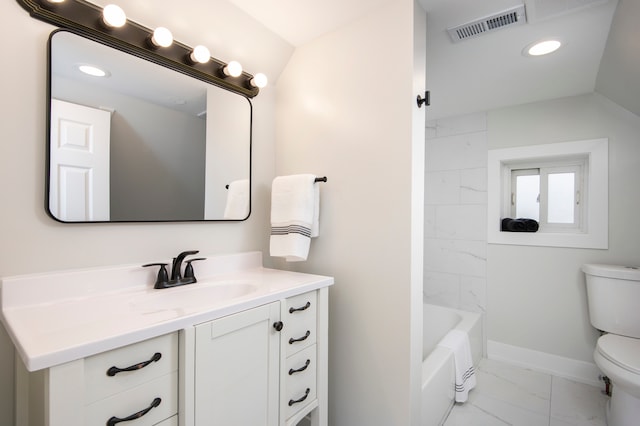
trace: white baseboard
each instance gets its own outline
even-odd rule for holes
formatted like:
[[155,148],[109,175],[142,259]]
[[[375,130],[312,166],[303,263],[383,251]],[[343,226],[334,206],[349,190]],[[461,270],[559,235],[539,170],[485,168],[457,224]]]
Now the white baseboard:
[[568,358],[520,347],[510,345],[494,341],[487,340],[487,358],[504,362],[521,367],[554,375],[594,386],[603,386],[602,382],[598,378],[601,373],[597,366],[593,363]]

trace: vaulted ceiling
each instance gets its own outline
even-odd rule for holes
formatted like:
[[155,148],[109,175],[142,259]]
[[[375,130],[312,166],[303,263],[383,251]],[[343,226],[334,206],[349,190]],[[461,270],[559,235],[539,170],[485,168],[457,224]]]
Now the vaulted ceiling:
[[[598,91],[633,112],[640,115],[640,70],[640,2],[634,0],[418,0],[428,15],[427,56],[427,78],[432,97],[431,118],[446,116]],[[326,0],[319,2],[304,0],[228,0],[296,47],[339,27],[390,1],[388,0]],[[454,44],[445,29],[522,4],[526,5],[527,21],[525,25],[507,28]],[[521,54],[527,44],[546,37],[560,37],[565,44],[560,50],[548,56],[533,58]]]
[[[427,38],[427,87],[432,90],[431,118],[458,114],[593,92],[616,6],[616,0],[584,0],[580,1],[544,0],[525,0],[527,24],[507,27],[477,37],[454,43],[447,33],[446,29],[523,4],[522,0],[492,0],[479,2],[471,0],[422,0],[428,9]],[[550,37],[560,39],[564,44],[559,50],[549,55],[537,57],[524,56],[523,49],[529,44]]]
[[[418,0],[427,13],[427,85],[433,97],[428,117],[435,118],[597,91],[640,116],[640,36],[640,0]],[[193,45],[203,39],[213,50],[226,49],[229,57],[241,58],[247,69],[266,72],[274,84],[294,49],[324,34],[337,29],[394,0],[193,0],[177,3],[173,0],[130,0],[126,7],[133,19],[149,26],[163,24],[174,30],[181,41]],[[508,27],[457,43],[453,43],[445,29],[522,4],[526,6],[527,22],[523,25]],[[562,38],[564,45],[560,50],[547,56],[534,58],[522,56],[522,50],[529,43],[550,36]],[[246,35],[237,27],[250,23],[263,29],[262,44],[267,43],[261,54],[248,56],[242,47],[254,42],[256,31]],[[219,18],[221,8],[227,11],[233,8],[238,19],[231,23]],[[233,46],[216,35],[226,28],[233,32]],[[216,34],[208,34],[206,30],[213,25],[217,30]],[[110,0],[93,0],[99,5]]]

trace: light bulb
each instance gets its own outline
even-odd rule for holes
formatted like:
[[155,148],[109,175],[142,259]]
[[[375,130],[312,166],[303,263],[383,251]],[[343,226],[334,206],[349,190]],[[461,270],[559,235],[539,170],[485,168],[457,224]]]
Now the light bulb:
[[103,10],[103,21],[107,26],[116,28],[121,27],[126,23],[126,15],[124,11],[119,6],[112,4],[106,5]]
[[155,29],[151,38],[151,42],[156,46],[161,47],[169,47],[173,42],[173,36],[171,32],[167,28],[159,27]]
[[209,49],[201,45],[197,45],[199,46],[194,47],[190,55],[190,59],[194,62],[203,63],[201,64],[207,63],[210,59],[210,53]]
[[257,73],[250,81],[250,84],[255,87],[259,88],[263,88],[267,85],[268,81],[268,80],[265,74],[261,73]]
[[243,71],[242,65],[239,62],[235,61],[230,61],[223,69],[224,74],[228,76],[237,77],[241,75]]
[[52,3],[62,3],[66,0],[47,0],[47,2]]

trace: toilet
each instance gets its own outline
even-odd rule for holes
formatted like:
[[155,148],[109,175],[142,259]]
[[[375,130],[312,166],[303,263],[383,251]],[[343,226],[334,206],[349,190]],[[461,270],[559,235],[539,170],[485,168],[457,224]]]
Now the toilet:
[[590,323],[596,328],[605,333],[598,339],[594,353],[594,361],[604,375],[608,377],[613,387],[611,398],[607,406],[606,415],[608,426],[634,426],[640,424],[640,268],[598,264],[584,264],[581,271],[585,272]]

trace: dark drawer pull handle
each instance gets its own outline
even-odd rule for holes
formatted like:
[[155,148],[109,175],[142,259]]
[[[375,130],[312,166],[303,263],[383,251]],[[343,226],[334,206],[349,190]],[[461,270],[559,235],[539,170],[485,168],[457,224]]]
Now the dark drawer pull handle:
[[154,362],[156,362],[162,358],[162,353],[156,352],[150,360],[133,365],[129,367],[124,368],[120,368],[113,366],[107,370],[106,374],[111,377],[121,372],[125,372],[138,370],[143,368]]
[[290,375],[301,372],[307,369],[310,364],[311,360],[309,359],[307,359],[305,365],[302,367],[298,369],[290,369],[288,373]]
[[114,416],[109,419],[106,424],[108,426],[113,426],[118,423],[131,421],[140,418],[145,415],[154,408],[159,406],[161,402],[161,398],[155,398],[149,407],[145,409],[131,415],[125,418],[119,418]]
[[303,306],[298,308],[293,308],[293,307],[289,309],[289,313],[291,314],[298,311],[303,311],[307,309],[312,305],[310,304],[312,303],[308,302]]
[[295,338],[290,338],[289,340],[289,344],[292,344],[296,342],[300,342],[306,340],[310,335],[311,333],[308,329],[304,336],[294,339]]
[[308,396],[310,392],[310,388],[307,388],[304,396],[297,400],[290,400],[288,403],[289,406],[291,406],[297,403],[303,402]]

